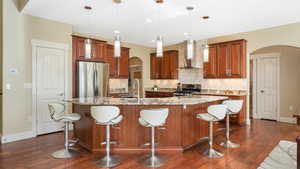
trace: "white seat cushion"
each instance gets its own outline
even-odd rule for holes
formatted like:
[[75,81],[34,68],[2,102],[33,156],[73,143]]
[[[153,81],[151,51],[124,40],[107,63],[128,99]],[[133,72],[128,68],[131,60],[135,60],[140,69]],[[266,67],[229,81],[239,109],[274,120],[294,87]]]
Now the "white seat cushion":
[[197,118],[207,121],[221,121],[219,120],[213,116],[207,113],[203,113],[205,114],[197,114]]
[[151,125],[141,118],[139,118],[139,123],[143,126],[147,127],[151,127]]
[[65,114],[59,117],[58,116],[59,121],[67,122],[71,122],[80,120],[81,116],[79,114],[75,113],[71,113],[69,114]]

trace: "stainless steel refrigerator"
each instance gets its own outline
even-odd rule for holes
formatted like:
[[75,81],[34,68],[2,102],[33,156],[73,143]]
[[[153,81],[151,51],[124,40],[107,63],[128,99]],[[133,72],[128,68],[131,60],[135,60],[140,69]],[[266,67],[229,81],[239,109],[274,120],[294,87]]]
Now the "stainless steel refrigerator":
[[100,97],[106,97],[108,96],[109,88],[109,64],[106,63],[92,62],[79,61],[78,63],[77,61],[78,71],[78,94],[80,98],[93,97],[99,96]]

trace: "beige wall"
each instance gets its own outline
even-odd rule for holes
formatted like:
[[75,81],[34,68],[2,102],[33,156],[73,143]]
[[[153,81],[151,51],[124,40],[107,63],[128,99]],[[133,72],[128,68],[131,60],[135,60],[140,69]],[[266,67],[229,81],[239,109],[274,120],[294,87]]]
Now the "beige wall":
[[[7,135],[25,132],[32,130],[32,90],[24,87],[24,83],[32,83],[32,64],[31,41],[33,39],[64,43],[69,45],[71,49],[71,42],[72,26],[39,18],[26,15],[19,13],[16,3],[14,1],[6,0],[2,2],[4,8],[3,21],[4,25],[3,30],[3,38],[4,42],[3,47],[3,87],[6,84],[11,84],[11,90],[3,90],[3,135]],[[19,73],[9,73],[10,69],[16,69]],[[70,49],[69,62],[71,65],[71,51]],[[70,72],[69,80],[71,80],[71,70]]]
[[[273,47],[268,47],[260,49],[254,52],[253,55],[260,54],[258,55],[269,53],[279,53],[280,55],[280,116],[283,117],[292,117],[292,115],[300,110],[300,95],[296,93],[300,90],[300,66],[299,68],[300,62],[300,48],[285,46],[271,46]],[[293,110],[288,109],[292,105],[293,109]]]

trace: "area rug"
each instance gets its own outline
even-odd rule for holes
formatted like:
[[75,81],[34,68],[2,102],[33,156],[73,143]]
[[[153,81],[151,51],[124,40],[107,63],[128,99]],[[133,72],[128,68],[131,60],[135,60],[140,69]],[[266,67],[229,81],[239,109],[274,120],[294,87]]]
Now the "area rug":
[[261,164],[257,169],[297,169],[297,145],[295,142],[285,141],[280,141],[279,143],[272,151],[269,155]]

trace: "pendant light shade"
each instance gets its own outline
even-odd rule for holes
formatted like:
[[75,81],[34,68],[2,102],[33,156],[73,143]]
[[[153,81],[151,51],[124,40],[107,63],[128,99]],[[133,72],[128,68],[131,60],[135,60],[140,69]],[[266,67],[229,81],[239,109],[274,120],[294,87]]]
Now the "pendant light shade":
[[187,59],[191,60],[192,58],[193,60],[195,47],[194,44],[195,44],[194,40],[187,40],[187,44],[186,42],[187,46],[187,57],[186,55]]
[[203,48],[203,61],[205,62],[209,62],[209,47],[206,43]]
[[163,39],[161,35],[160,34],[157,38],[156,43],[156,56],[159,57],[163,57]]
[[92,56],[92,40],[90,39],[85,39],[85,58],[86,58],[90,59]]
[[119,58],[121,55],[121,48],[120,33],[118,32],[115,33],[114,42],[114,56],[115,58]]

